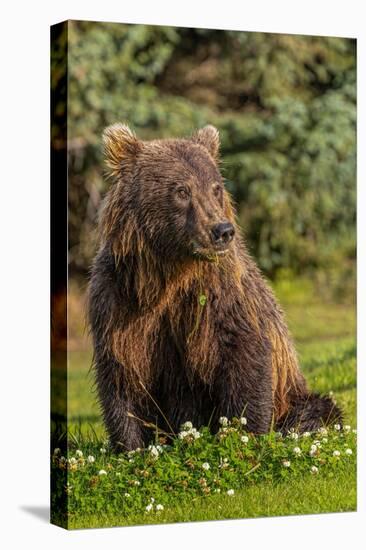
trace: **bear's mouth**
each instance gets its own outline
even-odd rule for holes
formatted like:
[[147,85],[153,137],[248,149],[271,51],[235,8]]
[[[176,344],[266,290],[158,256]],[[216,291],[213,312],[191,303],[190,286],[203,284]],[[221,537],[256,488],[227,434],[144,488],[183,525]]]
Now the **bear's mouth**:
[[230,250],[229,247],[222,249],[223,248],[214,249],[210,248],[206,248],[195,245],[193,245],[193,256],[198,259],[213,262],[218,262],[220,258],[222,258],[226,256]]

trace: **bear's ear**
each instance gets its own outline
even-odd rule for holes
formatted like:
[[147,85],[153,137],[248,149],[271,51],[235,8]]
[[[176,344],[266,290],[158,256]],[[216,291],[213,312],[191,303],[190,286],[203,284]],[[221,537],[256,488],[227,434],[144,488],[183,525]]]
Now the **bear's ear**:
[[208,125],[194,133],[191,139],[195,142],[205,147],[214,159],[218,161],[220,143],[219,134],[218,130],[212,125]]
[[103,133],[103,140],[105,160],[111,175],[118,176],[120,173],[122,168],[125,167],[132,166],[141,148],[141,143],[127,125],[120,123],[116,123],[106,128]]

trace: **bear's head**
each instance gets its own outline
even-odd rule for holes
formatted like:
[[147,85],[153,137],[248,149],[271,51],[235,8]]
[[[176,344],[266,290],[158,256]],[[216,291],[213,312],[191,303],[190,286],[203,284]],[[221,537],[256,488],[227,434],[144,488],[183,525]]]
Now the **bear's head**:
[[116,182],[106,199],[109,233],[116,239],[123,238],[128,226],[140,234],[153,252],[165,258],[195,258],[212,260],[225,255],[233,245],[235,231],[233,210],[218,167],[219,145],[219,133],[212,125],[199,130],[189,138],[145,141],[139,140],[129,128],[122,124],[115,124],[105,129],[103,136],[106,163],[110,173],[115,178]]

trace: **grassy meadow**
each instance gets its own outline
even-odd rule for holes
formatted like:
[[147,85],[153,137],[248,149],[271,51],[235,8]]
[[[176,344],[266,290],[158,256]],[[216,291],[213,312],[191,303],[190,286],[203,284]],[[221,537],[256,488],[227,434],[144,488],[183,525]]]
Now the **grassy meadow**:
[[327,432],[299,436],[295,432],[282,438],[273,432],[267,436],[255,437],[245,432],[245,420],[237,419],[223,424],[218,435],[212,436],[205,428],[186,426],[173,443],[157,437],[150,449],[118,456],[110,453],[93,386],[93,376],[90,370],[91,356],[90,346],[85,336],[80,336],[82,324],[80,304],[71,301],[72,346],[69,355],[68,382],[68,399],[69,446],[66,458],[57,449],[52,459],[52,469],[68,473],[67,484],[64,476],[54,494],[56,500],[68,495],[68,517],[54,516],[54,521],[72,528],[78,528],[236,518],[344,511],[356,510],[356,376],[355,309],[353,304],[332,302],[305,280],[290,283],[283,281],[275,285],[275,291],[284,309],[296,344],[303,370],[312,389],[326,394],[331,392],[345,414],[345,429],[330,428]]

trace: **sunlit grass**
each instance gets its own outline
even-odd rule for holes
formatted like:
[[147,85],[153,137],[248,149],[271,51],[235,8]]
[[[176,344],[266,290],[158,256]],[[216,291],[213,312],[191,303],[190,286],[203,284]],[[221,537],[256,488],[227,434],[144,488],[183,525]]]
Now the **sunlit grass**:
[[[63,457],[61,449],[53,449],[52,468],[55,480],[54,491],[55,504],[62,501],[66,492],[68,513],[66,520],[77,526],[79,520],[83,525],[85,517],[99,515],[101,520],[107,516],[124,518],[128,523],[130,517],[139,518],[138,523],[143,522],[146,515],[154,517],[159,523],[161,512],[179,509],[190,501],[200,503],[218,494],[238,500],[249,492],[257,505],[249,511],[247,500],[245,504],[249,516],[273,513],[295,513],[301,509],[299,499],[287,501],[287,505],[275,506],[275,502],[262,500],[262,510],[258,509],[261,487],[266,494],[269,486],[276,490],[312,483],[314,490],[303,492],[303,512],[334,511],[333,507],[341,498],[341,488],[347,480],[351,491],[344,495],[341,509],[351,509],[355,502],[356,432],[351,426],[322,428],[317,432],[300,435],[293,431],[284,437],[274,432],[263,436],[255,436],[246,432],[246,418],[227,420],[223,418],[219,432],[213,436],[205,427],[198,431],[189,423],[183,425],[180,433],[171,440],[156,436],[156,441],[146,449],[140,449],[116,456],[109,451],[107,442],[100,441],[95,434],[90,440],[81,433],[74,435],[70,441],[68,455]],[[337,500],[328,501],[325,494],[319,495],[312,479],[321,479],[321,488],[326,480],[345,481],[336,489]],[[221,518],[217,509],[214,518]],[[312,500],[316,509],[310,509]],[[188,521],[184,515],[180,520]]]
[[288,480],[284,483],[278,485],[269,482],[253,485],[239,491],[232,497],[225,494],[216,494],[207,498],[201,497],[194,500],[188,499],[177,502],[175,506],[156,513],[141,513],[125,515],[117,511],[113,513],[96,512],[86,515],[79,514],[71,515],[69,519],[69,529],[120,526],[147,524],[233,519],[240,518],[267,517],[300,514],[311,514],[354,511],[356,507],[356,476],[341,475],[334,479],[324,479],[312,476],[307,476],[302,480]]

